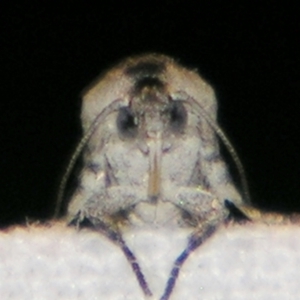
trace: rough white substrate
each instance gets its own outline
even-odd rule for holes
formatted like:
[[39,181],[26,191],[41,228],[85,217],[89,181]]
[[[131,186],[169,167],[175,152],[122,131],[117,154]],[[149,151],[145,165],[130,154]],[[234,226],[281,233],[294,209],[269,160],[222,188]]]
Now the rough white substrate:
[[[145,299],[129,264],[119,248],[100,234],[86,230],[78,232],[73,228],[67,228],[59,222],[48,227],[42,226],[16,227],[0,232],[0,299]],[[300,226],[272,226],[248,224],[240,226],[236,225],[222,228],[200,248],[192,254],[183,267],[171,299],[227,299],[300,299]],[[125,236],[128,244],[135,254],[154,294],[153,299],[159,299],[165,286],[172,263],[182,250],[186,239],[186,232],[175,230],[142,229],[128,232]]]

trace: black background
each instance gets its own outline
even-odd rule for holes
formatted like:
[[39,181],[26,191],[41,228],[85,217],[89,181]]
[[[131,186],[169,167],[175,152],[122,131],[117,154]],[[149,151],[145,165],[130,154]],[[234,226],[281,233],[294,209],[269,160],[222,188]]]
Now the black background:
[[98,5],[77,4],[73,1],[60,1],[64,4],[43,4],[39,1],[28,1],[22,4],[12,0],[10,4],[2,2],[0,12],[1,31],[0,64],[1,75],[0,112],[1,139],[0,174],[1,178],[0,199],[0,224],[5,225],[24,221],[26,216],[33,218],[45,218],[50,216],[53,210],[58,184],[69,156],[80,137],[80,91],[102,71],[126,56],[143,52],[160,52],[179,58],[181,62],[191,67],[197,67],[201,73],[216,89],[219,102],[219,121],[238,150],[246,169],[254,203],[264,208],[282,211],[300,211],[299,166],[299,141],[300,58],[298,8],[280,4],[247,4],[243,1],[210,2],[204,6],[200,1],[140,1],[136,3],[129,1],[98,1]]

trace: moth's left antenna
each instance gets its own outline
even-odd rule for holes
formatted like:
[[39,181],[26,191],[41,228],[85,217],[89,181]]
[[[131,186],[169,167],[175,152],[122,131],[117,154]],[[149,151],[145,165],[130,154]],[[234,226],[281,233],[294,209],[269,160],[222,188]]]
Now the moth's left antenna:
[[67,182],[73,169],[75,164],[83,149],[94,132],[101,122],[111,113],[117,110],[121,107],[122,103],[122,99],[117,99],[110,104],[101,111],[97,116],[81,139],[74,152],[69,162],[61,181],[59,186],[55,209],[53,217],[58,219],[61,207]]

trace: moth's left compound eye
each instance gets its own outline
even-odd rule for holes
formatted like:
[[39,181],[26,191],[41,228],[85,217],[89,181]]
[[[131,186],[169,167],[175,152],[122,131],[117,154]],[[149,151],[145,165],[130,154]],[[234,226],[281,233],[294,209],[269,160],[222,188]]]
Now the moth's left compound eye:
[[117,118],[117,127],[120,134],[125,137],[135,137],[137,134],[137,124],[135,118],[135,116],[130,107],[121,107],[119,110]]
[[179,132],[183,130],[186,124],[187,120],[187,112],[184,106],[181,101],[173,101],[169,109],[170,119],[170,125],[172,130],[176,132]]

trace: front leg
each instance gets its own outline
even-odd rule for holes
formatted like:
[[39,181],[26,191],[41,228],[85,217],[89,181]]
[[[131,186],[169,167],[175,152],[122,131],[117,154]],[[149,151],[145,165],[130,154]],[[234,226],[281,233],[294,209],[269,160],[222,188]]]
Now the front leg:
[[191,187],[180,187],[178,190],[173,201],[192,218],[191,223],[193,223],[195,227],[194,231],[190,236],[186,247],[177,258],[173,264],[165,289],[163,294],[159,300],[167,300],[169,299],[174,288],[181,268],[184,263],[192,252],[205,242],[216,230],[228,216],[228,211],[224,205],[224,201],[221,201],[210,193],[199,188]]
[[109,223],[110,218],[117,214],[131,209],[139,202],[146,200],[146,194],[140,187],[126,186],[110,185],[106,172],[99,168],[91,167],[86,167],[81,173],[79,186],[73,196],[68,207],[68,213],[67,220],[69,223],[76,219],[78,219],[79,224],[83,219],[93,220],[98,219],[105,223]]
[[169,187],[163,197],[163,201],[172,203],[182,211],[187,213],[190,220],[186,220],[193,225],[194,222],[194,227],[198,227],[200,223],[204,223],[209,222],[214,224],[220,222],[226,218],[228,214],[227,210],[224,206],[224,199],[218,199],[215,195],[204,189],[200,186],[189,186],[187,187]]
[[216,230],[218,226],[216,225],[204,224],[206,225],[202,226],[194,233],[189,237],[188,244],[182,252],[177,258],[173,264],[164,292],[160,299],[161,300],[167,300],[169,299],[174,288],[181,268],[184,263],[192,252],[205,242]]
[[91,227],[102,233],[113,242],[119,246],[130,264],[139,284],[145,295],[145,296],[150,297],[152,293],[145,278],[134,254],[125,243],[117,220],[116,215],[132,208],[144,198],[143,194],[139,189],[135,189],[129,186],[114,186],[106,187],[104,173],[100,172],[96,172],[91,168],[87,168],[83,170],[80,183],[80,187],[76,190],[75,194],[69,206],[68,222],[80,226],[86,219],[91,226]]

